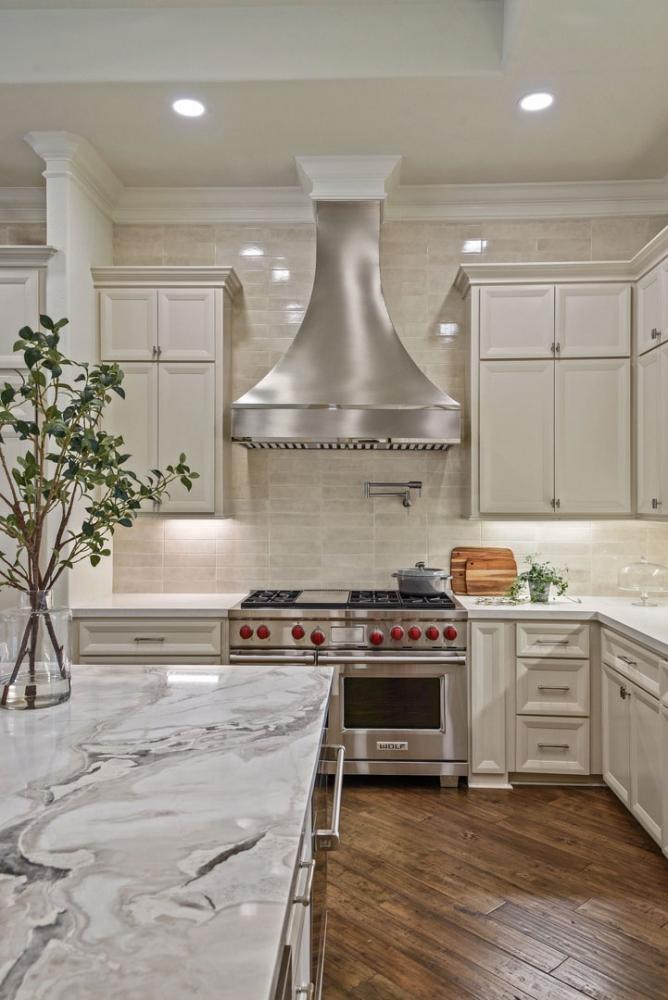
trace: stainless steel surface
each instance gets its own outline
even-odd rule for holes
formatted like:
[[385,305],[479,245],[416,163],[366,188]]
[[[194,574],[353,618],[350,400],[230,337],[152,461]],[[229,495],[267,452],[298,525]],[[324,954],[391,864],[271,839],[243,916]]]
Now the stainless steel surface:
[[436,595],[448,592],[447,581],[451,580],[451,576],[442,569],[438,568],[426,567],[424,562],[418,562],[414,567],[398,570],[391,575],[397,579],[398,588],[401,593],[419,595]]
[[326,828],[319,828],[315,830],[314,841],[316,849],[330,851],[338,848],[340,841],[340,815],[342,798],[345,755],[345,747],[341,745],[333,745],[329,744],[324,749],[335,752],[336,758],[335,778],[330,826]]
[[276,651],[273,653],[230,653],[230,664],[249,664],[258,663],[262,664],[291,665],[315,665],[315,653],[306,651],[302,653],[298,651]]
[[417,366],[404,347],[393,326],[382,294],[379,249],[381,206],[379,201],[359,202],[320,202],[316,204],[316,266],[313,290],[302,324],[287,352],[264,378],[232,405],[232,438],[248,446],[289,447],[444,448],[460,441],[461,405],[435,386]]
[[313,1000],[315,996],[315,985],[312,983],[308,983],[310,984],[301,985],[296,988],[295,992],[295,996],[300,996],[305,997],[309,1000]]
[[364,494],[365,498],[370,499],[381,497],[398,496],[402,498],[402,505],[406,508],[410,508],[412,504],[411,492],[415,491],[420,497],[422,488],[422,481],[394,482],[376,482],[366,481],[365,484]]
[[[332,653],[319,653],[318,662],[322,665],[340,664],[363,665],[403,665],[416,663],[416,656],[405,655],[389,656],[378,655],[371,653],[364,655],[340,654]],[[419,664],[426,664],[441,665],[448,664],[463,664],[467,661],[465,655],[439,656],[426,655],[422,653],[419,657]]]
[[316,859],[309,860],[311,861],[300,862],[299,869],[307,871],[307,876],[303,891],[297,894],[293,899],[293,903],[297,904],[301,904],[305,907],[309,906],[311,901],[316,864]]

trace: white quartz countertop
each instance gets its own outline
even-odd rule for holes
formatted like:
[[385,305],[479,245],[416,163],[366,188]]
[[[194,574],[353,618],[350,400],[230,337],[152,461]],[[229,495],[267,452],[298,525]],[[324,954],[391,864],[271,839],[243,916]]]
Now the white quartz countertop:
[[0,941],[0,996],[5,1000],[229,1000],[270,1000],[303,825],[316,770],[331,681],[330,668],[75,666],[71,702],[45,711],[0,713],[3,767],[0,771],[0,907],[3,913]]
[[200,594],[186,593],[114,593],[108,596],[74,604],[72,608],[74,618],[133,617],[227,617],[228,611],[245,597],[247,593],[204,593]]
[[469,619],[558,620],[581,620],[598,621],[644,644],[662,656],[668,657],[668,605],[659,603],[657,607],[639,607],[634,605],[631,597],[609,597],[587,596],[579,598],[563,597],[547,604],[512,604],[487,598],[482,603],[480,598],[457,594],[456,600],[460,607],[467,611]]

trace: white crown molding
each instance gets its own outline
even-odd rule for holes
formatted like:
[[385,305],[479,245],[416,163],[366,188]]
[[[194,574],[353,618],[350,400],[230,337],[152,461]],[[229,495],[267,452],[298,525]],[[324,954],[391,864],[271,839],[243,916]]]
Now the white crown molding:
[[45,187],[0,187],[0,223],[44,223],[46,215],[46,198]]
[[18,267],[45,268],[50,260],[58,251],[55,247],[37,245],[2,245],[0,249],[0,267]]
[[300,188],[239,188],[231,187],[173,188],[125,187],[121,193],[114,212],[114,221],[123,224],[150,223],[154,224],[231,223],[311,222],[313,217],[310,200]]
[[396,220],[441,220],[445,221],[511,219],[558,218],[628,215],[647,215],[668,213],[668,178],[646,180],[545,183],[450,184],[400,187],[387,205],[387,217]]
[[120,181],[89,142],[85,138],[66,131],[34,131],[27,134],[24,139],[44,161],[46,166],[43,176],[48,180],[52,178],[71,177],[91,198],[102,212],[112,219],[116,203],[123,187]]
[[402,159],[400,155],[333,155],[329,156],[296,156],[295,161],[301,185],[312,200],[385,200],[397,183]]
[[123,286],[128,287],[176,287],[180,286],[199,287],[221,287],[233,297],[241,290],[241,283],[233,268],[220,266],[178,266],[174,265],[146,266],[112,266],[91,267],[94,285],[98,288]]

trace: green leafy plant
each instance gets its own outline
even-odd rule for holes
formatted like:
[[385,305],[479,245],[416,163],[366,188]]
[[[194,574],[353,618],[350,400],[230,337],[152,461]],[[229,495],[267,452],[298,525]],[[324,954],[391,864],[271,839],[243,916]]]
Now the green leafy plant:
[[[188,491],[198,474],[189,468],[184,454],[164,471],[151,470],[142,478],[127,467],[122,438],[102,430],[103,414],[115,395],[124,399],[123,372],[117,364],[89,364],[72,361],[59,350],[60,331],[69,321],[40,316],[41,331],[22,327],[13,350],[22,351],[27,371],[17,373],[17,384],[5,382],[0,389],[0,465],[5,477],[0,489],[0,532],[14,541],[16,554],[12,557],[0,551],[0,585],[29,593],[33,610],[39,609],[42,597],[68,569],[85,560],[94,566],[110,553],[109,542],[118,526],[130,527],[143,505],[166,497],[169,485],[178,480]],[[37,621],[28,622],[10,684],[27,654],[34,665]],[[11,469],[7,454],[7,434],[26,443],[25,451]],[[62,671],[62,654],[54,634],[50,633]]]
[[528,583],[531,599],[535,601],[546,601],[550,586],[555,586],[558,596],[562,596],[566,591],[569,585],[564,573],[568,573],[566,567],[561,574],[550,562],[540,562],[538,554],[528,554],[525,559],[528,568],[518,575],[508,591],[508,597],[517,601],[525,585]]

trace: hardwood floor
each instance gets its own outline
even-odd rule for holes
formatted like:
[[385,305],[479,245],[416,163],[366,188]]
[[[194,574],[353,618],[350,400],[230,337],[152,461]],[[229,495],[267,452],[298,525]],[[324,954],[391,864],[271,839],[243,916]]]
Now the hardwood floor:
[[645,1000],[668,1000],[668,862],[612,794],[604,789],[518,788],[509,793],[442,789],[431,783],[349,778],[345,786],[342,819],[342,848],[330,856],[329,895],[330,914],[324,1000],[472,1000]]

